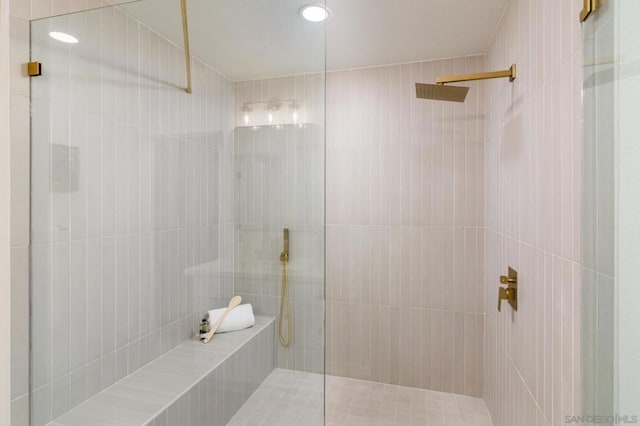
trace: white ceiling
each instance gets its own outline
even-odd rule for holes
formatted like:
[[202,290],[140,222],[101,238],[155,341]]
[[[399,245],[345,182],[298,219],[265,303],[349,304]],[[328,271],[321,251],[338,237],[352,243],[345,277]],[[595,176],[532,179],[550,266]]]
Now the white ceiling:
[[[326,62],[328,70],[334,70],[485,53],[507,0],[326,0],[332,14],[326,24]],[[297,13],[302,5],[318,2],[313,0],[188,0],[192,53],[234,81],[238,81],[312,72],[324,70],[325,61],[325,25],[306,22]],[[183,45],[179,0],[143,0],[123,7],[138,19],[179,45]]]

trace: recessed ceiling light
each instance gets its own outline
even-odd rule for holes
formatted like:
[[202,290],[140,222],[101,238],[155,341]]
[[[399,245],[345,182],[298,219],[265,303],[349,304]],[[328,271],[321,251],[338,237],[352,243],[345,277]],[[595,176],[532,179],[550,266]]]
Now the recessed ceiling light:
[[302,7],[299,12],[302,17],[308,21],[313,22],[321,22],[325,20],[329,17],[330,13],[329,9],[322,5],[314,4],[310,4]]
[[60,32],[51,32],[50,31],[49,36],[57,40],[65,43],[74,44],[78,43],[80,41],[77,38],[69,34],[64,33]]

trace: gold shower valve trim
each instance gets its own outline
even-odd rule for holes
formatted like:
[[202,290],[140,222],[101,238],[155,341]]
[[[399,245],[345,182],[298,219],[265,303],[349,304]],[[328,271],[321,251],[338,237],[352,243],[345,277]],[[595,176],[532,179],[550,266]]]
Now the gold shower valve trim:
[[507,76],[512,83],[516,78],[516,66],[514,63],[508,70],[491,72],[481,73],[467,74],[452,76],[446,76],[437,78],[436,81],[437,84],[441,84],[461,82],[483,80],[490,79],[503,78],[507,78]]
[[498,295],[498,311],[501,312],[502,301],[505,300],[510,304],[514,311],[517,311],[517,307],[518,293],[517,289],[518,285],[518,273],[513,268],[509,267],[507,276],[500,276],[500,283],[508,287],[500,287]]

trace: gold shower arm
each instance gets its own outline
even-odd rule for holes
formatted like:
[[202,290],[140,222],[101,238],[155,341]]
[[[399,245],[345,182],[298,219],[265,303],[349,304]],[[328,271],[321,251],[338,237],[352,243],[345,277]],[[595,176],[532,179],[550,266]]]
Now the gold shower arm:
[[186,0],[181,0],[182,21],[184,42],[184,46],[186,66],[186,71],[187,85],[186,92],[190,94],[192,93],[191,63],[190,47],[189,42],[189,31],[187,13],[187,9]]
[[509,78],[512,83],[516,79],[516,66],[515,64],[511,66],[509,70],[492,72],[481,73],[452,76],[439,77],[436,81],[437,84],[453,83],[458,82],[472,81],[481,80],[501,78]]

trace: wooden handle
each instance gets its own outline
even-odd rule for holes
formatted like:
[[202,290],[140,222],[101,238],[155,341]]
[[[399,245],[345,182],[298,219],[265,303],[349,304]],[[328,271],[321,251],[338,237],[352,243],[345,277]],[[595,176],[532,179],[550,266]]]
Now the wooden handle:
[[228,314],[232,309],[236,307],[240,304],[242,300],[241,296],[236,296],[231,299],[227,308],[217,321],[212,325],[210,331],[206,335],[203,343],[208,343],[211,339]]

